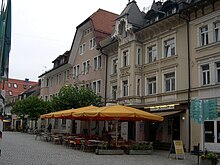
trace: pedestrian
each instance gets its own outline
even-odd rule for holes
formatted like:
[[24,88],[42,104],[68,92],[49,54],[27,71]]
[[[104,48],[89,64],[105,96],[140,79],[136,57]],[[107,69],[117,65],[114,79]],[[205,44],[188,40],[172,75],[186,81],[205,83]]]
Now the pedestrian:
[[48,132],[51,133],[52,125],[51,123],[50,123],[47,128]]

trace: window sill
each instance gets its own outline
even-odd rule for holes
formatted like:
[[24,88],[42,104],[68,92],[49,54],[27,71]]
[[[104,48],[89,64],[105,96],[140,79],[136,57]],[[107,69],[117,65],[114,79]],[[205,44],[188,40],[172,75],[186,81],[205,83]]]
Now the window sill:
[[197,47],[195,48],[196,52],[198,52],[209,49],[213,49],[213,47],[219,47],[220,43],[220,41],[216,41],[218,42],[213,42],[209,44],[202,46]]

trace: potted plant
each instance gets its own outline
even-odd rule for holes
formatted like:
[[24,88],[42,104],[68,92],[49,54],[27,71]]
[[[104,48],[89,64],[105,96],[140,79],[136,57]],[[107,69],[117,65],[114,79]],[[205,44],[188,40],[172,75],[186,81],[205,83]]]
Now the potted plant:
[[217,165],[218,161],[219,163],[218,156],[216,153],[212,152],[207,152],[209,153],[206,153],[202,155],[201,155],[200,159],[201,157],[200,161],[200,165]]
[[132,144],[128,149],[127,153],[133,155],[143,155],[152,154],[153,149],[153,145],[151,143],[147,144],[143,143],[134,143],[136,144]]

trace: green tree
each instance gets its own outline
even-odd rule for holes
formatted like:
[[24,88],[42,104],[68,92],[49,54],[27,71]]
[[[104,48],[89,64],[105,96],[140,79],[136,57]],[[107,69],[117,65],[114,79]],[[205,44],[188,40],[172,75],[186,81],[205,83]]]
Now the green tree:
[[45,102],[41,99],[35,96],[31,96],[27,98],[19,101],[15,103],[15,104],[12,108],[12,113],[17,115],[18,116],[22,119],[26,118],[26,117],[32,120],[37,120],[41,114],[47,113],[51,108],[49,107],[51,107],[49,102]]
[[99,106],[101,103],[101,97],[95,94],[91,89],[84,87],[68,86],[63,86],[57,96],[53,97],[51,103],[53,111],[65,110],[66,109],[77,108],[90,105]]

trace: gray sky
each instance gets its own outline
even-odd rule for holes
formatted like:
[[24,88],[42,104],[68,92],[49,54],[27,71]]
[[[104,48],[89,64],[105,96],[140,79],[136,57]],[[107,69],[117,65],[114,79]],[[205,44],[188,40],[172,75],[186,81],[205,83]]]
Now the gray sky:
[[[128,2],[128,0],[113,0],[109,1],[103,0],[82,0],[78,1],[72,0],[12,0],[12,41],[9,64],[9,78],[23,79],[28,78],[32,81],[37,81],[39,75],[52,68],[52,61],[58,56],[64,53],[65,51],[70,49],[75,33],[76,27],[96,11],[100,8],[118,14],[120,14]],[[137,4],[142,12],[144,7],[146,8],[152,5],[153,0],[136,0]]]

